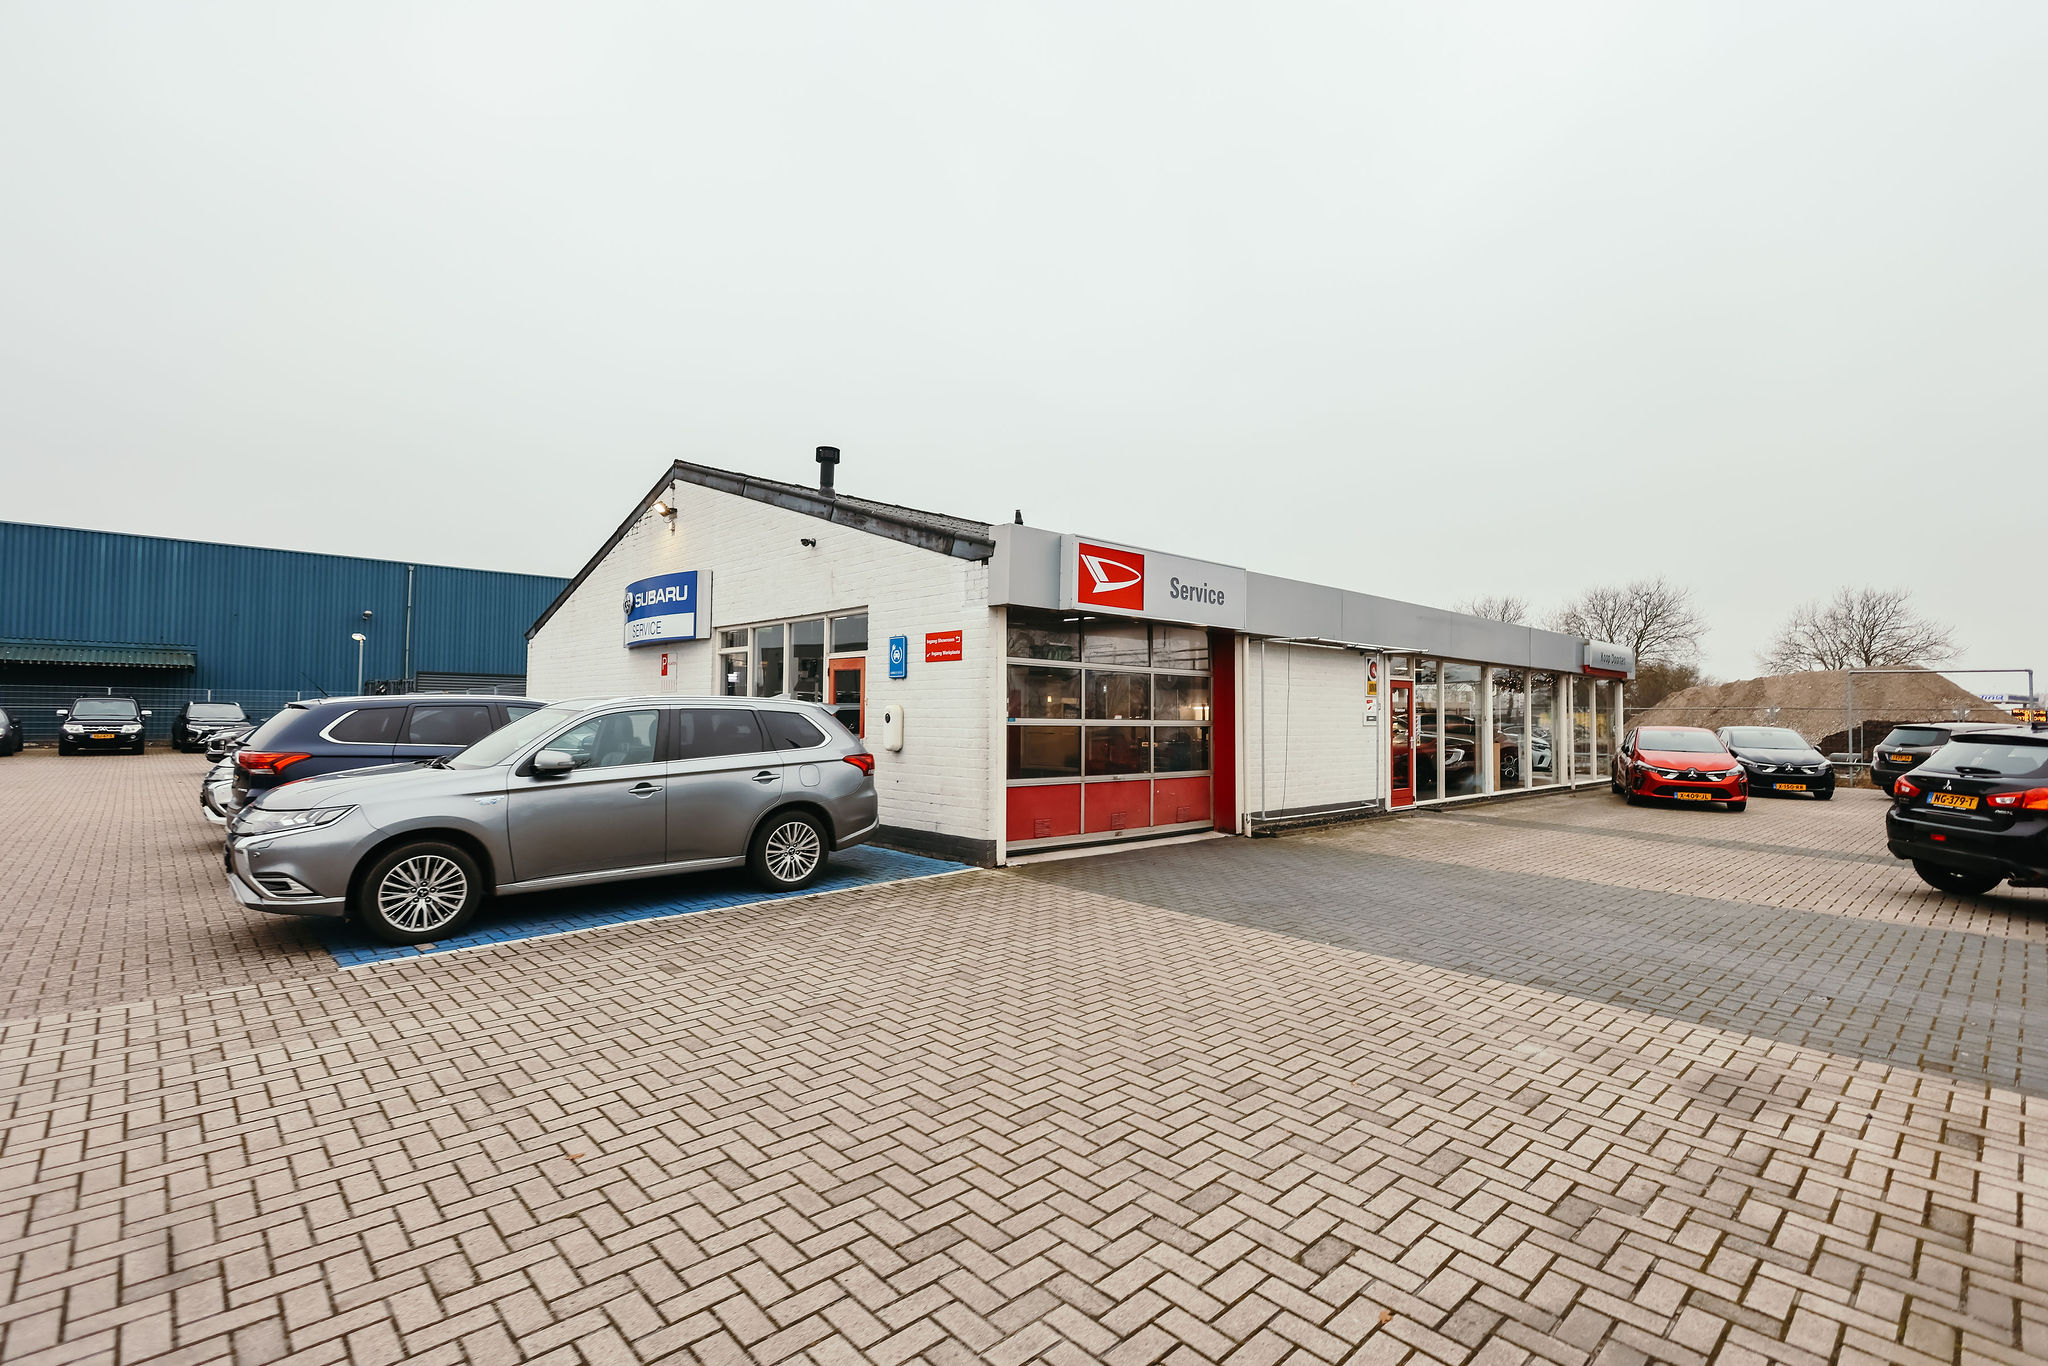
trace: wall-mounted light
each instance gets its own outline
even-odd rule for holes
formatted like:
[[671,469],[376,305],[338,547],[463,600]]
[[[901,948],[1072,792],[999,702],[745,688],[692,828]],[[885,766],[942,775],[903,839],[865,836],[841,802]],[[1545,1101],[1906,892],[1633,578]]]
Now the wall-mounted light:
[[800,538],[800,544],[805,547],[810,548],[815,548],[818,543],[816,538]]
[[664,500],[659,500],[653,506],[653,512],[658,516],[665,518],[673,518],[676,514],[676,509]]

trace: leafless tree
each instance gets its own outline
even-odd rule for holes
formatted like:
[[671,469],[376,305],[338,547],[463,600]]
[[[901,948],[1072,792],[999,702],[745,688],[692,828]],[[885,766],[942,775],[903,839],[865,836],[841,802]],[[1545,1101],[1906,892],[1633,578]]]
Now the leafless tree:
[[1553,614],[1551,628],[1588,639],[1626,645],[1633,649],[1638,665],[1688,662],[1698,657],[1700,640],[1709,629],[1692,602],[1691,589],[1677,587],[1660,578],[1638,580],[1625,585],[1591,588]]
[[1955,658],[1958,653],[1950,627],[1919,616],[1912,607],[1910,590],[1843,587],[1827,603],[1809,603],[1796,608],[1758,660],[1771,673],[1860,668],[1896,668],[1937,664]]
[[1458,605],[1455,610],[1473,616],[1515,625],[1527,624],[1529,609],[1528,599],[1514,595],[1487,595],[1471,598]]

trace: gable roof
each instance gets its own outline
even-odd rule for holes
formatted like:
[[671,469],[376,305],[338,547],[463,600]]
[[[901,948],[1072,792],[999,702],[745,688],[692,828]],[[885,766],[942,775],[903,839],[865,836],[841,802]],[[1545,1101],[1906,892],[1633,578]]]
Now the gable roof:
[[827,494],[819,489],[676,460],[621,524],[525,632],[530,641],[674,482],[689,483],[760,502],[956,558],[984,561],[994,555],[994,530],[988,523],[840,494]]

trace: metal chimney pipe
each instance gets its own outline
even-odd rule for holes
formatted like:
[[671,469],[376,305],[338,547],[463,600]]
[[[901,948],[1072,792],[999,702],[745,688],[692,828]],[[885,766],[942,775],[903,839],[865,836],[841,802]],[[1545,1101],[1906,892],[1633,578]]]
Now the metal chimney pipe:
[[820,467],[819,486],[821,492],[828,497],[836,497],[834,482],[835,467],[840,459],[839,447],[821,446],[816,449],[816,459]]

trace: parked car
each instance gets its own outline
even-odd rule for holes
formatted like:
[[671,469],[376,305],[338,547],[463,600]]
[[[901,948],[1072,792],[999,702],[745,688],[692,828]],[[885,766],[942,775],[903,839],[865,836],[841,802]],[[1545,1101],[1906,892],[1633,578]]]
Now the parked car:
[[453,755],[507,723],[542,707],[539,701],[482,695],[402,694],[293,701],[245,738],[234,757],[236,806],[245,805],[253,794],[287,783],[324,774],[381,765],[417,763]]
[[256,727],[253,723],[221,728],[208,733],[203,742],[204,751],[208,758],[216,761],[231,754],[243,744]]
[[1645,727],[1631,731],[1614,757],[1610,775],[1611,790],[1633,805],[1645,800],[1670,800],[1701,803],[1724,802],[1732,812],[1746,810],[1747,786],[1744,768],[1712,732],[1700,727]]
[[326,775],[268,790],[231,822],[225,860],[231,891],[247,907],[286,914],[352,917],[385,943],[418,943],[455,934],[474,916],[481,898],[745,864],[764,887],[782,892],[811,884],[823,873],[831,852],[866,842],[879,824],[873,755],[820,704],[795,701],[660,697],[564,701],[525,716],[451,758],[424,767]]
[[58,709],[57,714],[61,719],[58,746],[59,756],[70,756],[83,751],[144,753],[144,719],[152,714],[149,710],[139,708],[133,699],[109,696],[93,696],[77,699],[69,709]]
[[1887,846],[1895,857],[1911,861],[1920,878],[1936,888],[1960,895],[1979,895],[2008,880],[2017,887],[2048,887],[2048,731],[2034,726],[1986,726],[1958,734],[1909,774],[1894,779],[1893,802],[1886,815]]
[[1824,756],[1795,731],[1786,728],[1733,726],[1719,728],[1714,735],[1745,769],[1748,789],[1755,795],[1810,794],[1821,800],[1831,800],[1836,785],[1833,767]]
[[15,721],[4,709],[0,709],[0,756],[10,755],[20,752],[23,742],[19,726]]
[[234,764],[231,756],[223,756],[212,764],[202,781],[200,792],[200,804],[203,816],[214,825],[225,825],[241,808],[241,803],[236,793]]
[[1995,727],[2001,723],[1931,722],[1894,727],[1874,748],[1871,755],[1871,775],[1874,783],[1888,793],[1894,792],[1895,779],[1917,767],[1947,744],[1952,737],[1965,733]]
[[206,736],[215,730],[247,725],[248,718],[239,704],[228,702],[208,702],[188,701],[182,705],[174,716],[170,736],[172,748],[179,752],[196,752],[203,749]]

